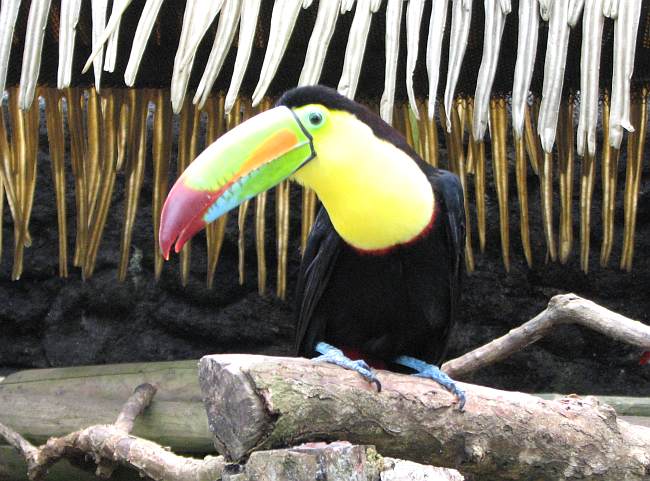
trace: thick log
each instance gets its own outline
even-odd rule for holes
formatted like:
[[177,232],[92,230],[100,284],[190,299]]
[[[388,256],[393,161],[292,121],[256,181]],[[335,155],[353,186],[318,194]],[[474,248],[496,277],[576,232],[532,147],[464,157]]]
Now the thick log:
[[347,443],[336,443],[328,444],[318,443],[314,445],[304,445],[286,449],[253,452],[246,464],[241,466],[241,470],[234,475],[224,474],[222,481],[316,481],[320,480],[371,481],[426,481],[463,481],[463,477],[456,470],[433,467],[405,461],[378,456],[374,447],[354,445]]
[[269,449],[313,441],[346,440],[356,444],[375,445],[380,454],[432,465],[454,468],[476,480],[547,480],[576,479],[641,481],[650,477],[650,429],[631,425],[618,419],[614,410],[592,398],[569,397],[558,401],[548,401],[527,394],[501,391],[463,383],[468,400],[464,411],[458,410],[453,396],[430,380],[381,371],[377,373],[384,389],[379,393],[355,373],[335,366],[302,359],[243,355],[215,355],[202,358],[199,365],[199,377],[210,426],[218,450],[228,458],[238,460],[255,450]]
[[123,406],[115,423],[87,427],[60,437],[52,437],[42,446],[35,446],[16,431],[0,422],[0,436],[18,451],[26,459],[27,469],[27,478],[31,481],[42,481],[47,475],[50,468],[64,459],[85,465],[87,469],[93,470],[102,479],[109,479],[120,464],[135,470],[144,477],[157,481],[197,481],[220,480],[226,466],[223,457],[206,456],[203,460],[178,455],[160,445],[130,434],[137,417],[148,408],[156,391],[155,387],[147,382],[136,387]]
[[23,371],[8,376],[0,385],[0,420],[34,443],[39,444],[54,436],[62,436],[90,425],[113,423],[135,386],[144,383],[150,383],[158,387],[158,393],[149,409],[136,419],[133,434],[172,448],[175,452],[205,454],[213,451],[197,378],[197,361],[184,361],[149,363],[136,363]]

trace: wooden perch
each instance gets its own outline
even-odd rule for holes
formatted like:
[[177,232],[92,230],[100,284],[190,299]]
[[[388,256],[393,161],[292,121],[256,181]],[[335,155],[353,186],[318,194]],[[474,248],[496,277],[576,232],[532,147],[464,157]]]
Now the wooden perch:
[[555,295],[550,301],[546,309],[531,320],[512,330],[507,334],[484,345],[458,358],[446,362],[441,369],[454,378],[461,378],[469,373],[502,360],[542,338],[559,325],[576,324],[594,330],[619,341],[638,346],[646,350],[650,350],[650,327],[609,310],[595,303],[574,294]]
[[331,480],[386,481],[399,481],[405,479],[426,479],[430,481],[462,481],[463,477],[456,470],[422,465],[406,461],[380,457],[374,447],[353,445],[347,442],[331,443],[312,443],[287,449],[254,452],[244,465],[226,463],[222,457],[208,456],[203,459],[196,459],[176,455],[158,444],[129,434],[133,427],[136,419],[150,404],[156,390],[150,383],[138,386],[123,407],[115,423],[108,425],[97,425],[60,437],[52,437],[43,446],[35,447],[20,434],[0,423],[0,435],[26,459],[28,478],[33,481],[44,479],[50,468],[64,458],[85,468],[84,459],[91,458],[96,464],[95,474],[104,480],[110,478],[118,464],[131,468],[141,476],[158,481],[314,481],[324,476]]
[[[238,355],[203,357],[199,367],[199,379],[216,448],[234,461],[250,455],[245,465],[228,465],[222,457],[207,457],[201,460],[179,456],[160,446],[172,438],[183,451],[206,452],[206,442],[210,441],[199,402],[201,395],[196,384],[196,363],[186,362],[41,370],[14,374],[0,386],[0,414],[33,441],[52,429],[65,430],[38,449],[16,432],[0,424],[0,434],[27,459],[30,479],[41,479],[52,464],[65,457],[74,463],[88,456],[97,463],[97,475],[108,477],[119,463],[153,479],[175,481],[193,480],[262,481],[282,478],[311,481],[311,475],[346,466],[365,470],[347,478],[376,481],[380,471],[382,481],[406,479],[462,480],[458,472],[379,457],[370,445],[376,445],[380,453],[431,464],[455,467],[476,479],[521,480],[592,479],[637,481],[650,476],[650,429],[621,421],[612,408],[590,397],[551,400],[464,384],[468,397],[465,413],[457,410],[452,396],[431,381],[380,371],[379,375],[384,390],[379,394],[354,372],[301,359]],[[510,333],[442,366],[455,378],[504,358],[540,339],[557,325],[573,323],[588,327],[611,337],[650,350],[650,328],[571,294],[553,297],[545,311]],[[136,379],[163,384],[165,389],[151,411],[164,429],[152,430],[161,445],[130,434],[136,419],[149,404],[155,391],[151,385],[140,386],[124,406],[121,400],[128,395],[127,385]],[[258,450],[295,445],[302,442],[345,440],[360,444],[314,445],[268,451]],[[156,427],[140,419],[135,429],[138,434]],[[96,425],[67,435],[63,433],[87,424]],[[113,420],[121,405],[121,412],[114,424],[98,424]],[[79,422],[82,415],[93,422]]]
[[464,413],[458,410],[452,395],[430,380],[382,371],[377,372],[384,389],[379,393],[356,373],[331,365],[303,359],[244,355],[214,355],[202,358],[199,367],[199,378],[215,443],[220,453],[231,459],[238,460],[255,450],[286,446],[311,441],[347,440],[353,443],[374,445],[379,453],[421,463],[455,468],[478,479],[521,480],[553,480],[584,477],[593,480],[643,480],[650,476],[650,429],[631,425],[618,419],[614,410],[592,398],[569,397],[559,401],[547,401],[524,393],[507,392],[466,384],[467,402]]

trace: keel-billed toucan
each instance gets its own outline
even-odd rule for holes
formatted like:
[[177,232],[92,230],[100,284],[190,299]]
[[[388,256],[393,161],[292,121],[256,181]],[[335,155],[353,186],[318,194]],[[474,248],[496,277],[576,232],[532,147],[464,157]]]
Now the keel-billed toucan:
[[462,406],[465,396],[453,381],[431,364],[441,362],[459,304],[465,221],[461,184],[455,175],[428,165],[410,147],[403,136],[368,109],[327,87],[299,87],[284,94],[275,107],[246,121],[219,138],[192,163],[174,185],[163,207],[159,239],[165,258],[174,242],[176,253],[201,228],[244,201],[288,178],[313,189],[322,203],[305,250],[297,290],[297,353],[310,356],[320,352],[320,359],[354,369],[381,388],[375,374],[363,360],[353,361],[343,353],[355,352],[363,358],[384,361],[389,367],[400,365],[416,370],[418,375],[434,379],[457,395]]

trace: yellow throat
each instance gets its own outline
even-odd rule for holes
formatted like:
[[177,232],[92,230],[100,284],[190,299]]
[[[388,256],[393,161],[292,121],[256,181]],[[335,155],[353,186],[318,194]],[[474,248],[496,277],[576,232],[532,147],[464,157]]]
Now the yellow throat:
[[337,232],[347,243],[361,250],[383,250],[412,240],[424,231],[430,224],[434,210],[434,197],[430,182],[411,157],[392,144],[375,136],[370,127],[349,113],[341,111],[329,111],[330,121],[314,138],[314,146],[317,156],[294,174],[293,179],[314,190],[324,205]]

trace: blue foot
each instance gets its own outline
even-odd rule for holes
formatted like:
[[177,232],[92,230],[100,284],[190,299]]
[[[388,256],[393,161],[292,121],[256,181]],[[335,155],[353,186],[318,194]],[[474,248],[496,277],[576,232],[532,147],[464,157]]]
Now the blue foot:
[[434,380],[445,388],[457,397],[459,405],[459,409],[462,411],[464,407],[466,400],[465,392],[446,374],[440,370],[437,366],[433,365],[409,356],[399,356],[394,361],[395,363],[415,370],[416,371],[413,375]]
[[339,349],[324,342],[320,342],[315,346],[315,350],[321,354],[321,355],[312,359],[313,361],[322,362],[326,362],[338,365],[347,369],[357,372],[369,382],[375,384],[378,392],[381,392],[381,384],[374,372],[370,368],[366,362],[362,360],[351,360]]

